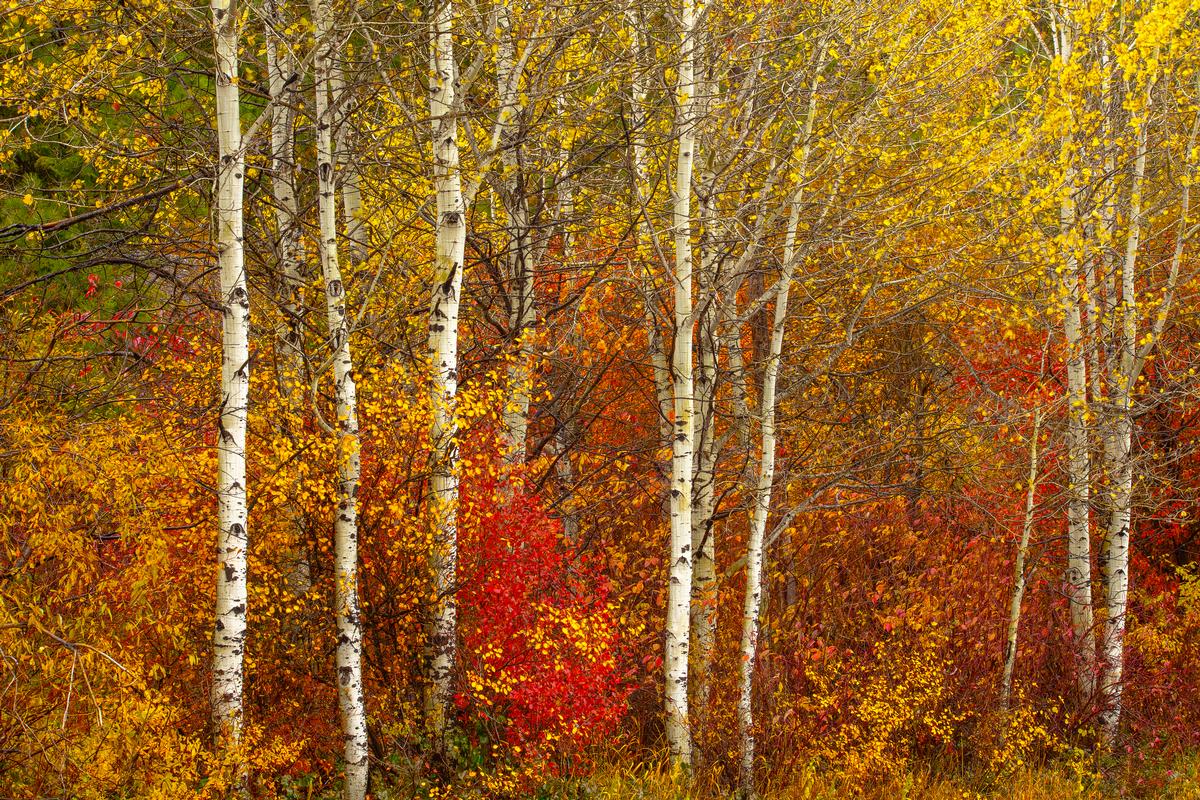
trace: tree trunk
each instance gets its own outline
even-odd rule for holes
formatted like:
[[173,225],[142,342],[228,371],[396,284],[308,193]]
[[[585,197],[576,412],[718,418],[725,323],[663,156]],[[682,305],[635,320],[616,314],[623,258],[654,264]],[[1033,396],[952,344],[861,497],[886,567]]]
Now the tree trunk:
[[[1068,415],[1067,446],[1067,478],[1068,556],[1066,588],[1069,597],[1078,688],[1081,702],[1090,703],[1094,696],[1096,677],[1096,642],[1094,633],[1091,564],[1090,517],[1090,495],[1091,475],[1088,416],[1087,344],[1082,326],[1079,258],[1073,241],[1078,220],[1075,197],[1074,137],[1067,132],[1062,139],[1059,159],[1065,163],[1059,206],[1060,263],[1055,269],[1063,312],[1063,327],[1067,348],[1066,359]],[[1076,24],[1066,15],[1058,13],[1053,44],[1058,63],[1065,65],[1072,61]]]
[[497,87],[499,99],[502,198],[508,223],[506,248],[504,256],[509,306],[509,336],[512,350],[507,369],[509,394],[503,416],[507,455],[513,464],[525,463],[529,408],[530,410],[533,353],[529,333],[536,320],[534,285],[536,257],[531,244],[528,204],[522,172],[520,129],[513,127],[520,112],[519,74],[515,71],[516,61],[512,13],[507,0],[497,7]]
[[[218,421],[217,458],[218,525],[216,594],[211,699],[212,720],[220,749],[235,749],[241,741],[243,710],[244,653],[246,643],[248,515],[245,450],[249,396],[250,355],[249,351],[250,307],[243,253],[243,208],[244,156],[241,139],[238,75],[238,13],[228,0],[213,0],[212,7],[216,62],[216,119],[219,148],[216,193],[217,248],[220,270],[222,317],[222,362],[220,415]],[[244,760],[238,781],[245,781]]]
[[1111,428],[1105,438],[1104,453],[1107,473],[1111,478],[1109,519],[1104,550],[1106,555],[1104,574],[1107,611],[1102,642],[1103,662],[1101,728],[1104,747],[1112,748],[1120,726],[1123,672],[1123,651],[1129,579],[1129,548],[1132,531],[1133,431],[1132,403],[1139,370],[1137,333],[1139,324],[1136,285],[1137,258],[1141,239],[1142,196],[1147,156],[1147,132],[1144,120],[1140,130],[1131,183],[1125,256],[1121,272],[1120,345],[1110,383],[1111,410],[1109,416]]
[[[1060,287],[1067,352],[1067,389],[1068,411],[1067,449],[1068,491],[1067,507],[1068,523],[1068,566],[1066,580],[1071,612],[1074,651],[1076,655],[1077,682],[1082,702],[1090,702],[1095,691],[1096,659],[1093,616],[1090,541],[1090,455],[1088,425],[1086,350],[1081,323],[1078,261],[1068,241],[1062,248],[1063,262],[1060,266]],[[1072,178],[1068,174],[1064,197],[1060,209],[1060,222],[1064,237],[1075,227],[1075,212]]]
[[[272,104],[270,112],[271,188],[276,226],[275,257],[278,265],[280,324],[277,331],[277,366],[279,390],[286,412],[283,430],[293,445],[304,419],[307,364],[304,339],[303,274],[304,249],[297,194],[294,125],[300,79],[295,58],[280,32],[288,27],[277,0],[267,0],[264,9],[269,90]],[[311,588],[311,571],[305,540],[306,521],[304,512],[294,499],[289,499],[284,510],[293,530],[292,552],[286,554],[285,575],[288,587],[296,595],[306,594]]]
[[691,511],[693,468],[693,337],[691,219],[691,190],[696,138],[693,109],[696,91],[694,76],[697,10],[695,0],[683,0],[680,22],[681,55],[676,87],[678,149],[676,162],[672,221],[674,234],[674,345],[672,361],[673,392],[672,477],[670,493],[670,544],[669,589],[666,629],[665,696],[667,739],[672,759],[680,765],[691,765],[691,736],[688,709],[688,681],[690,605],[692,582],[692,546]]
[[431,735],[440,742],[445,737],[449,701],[453,686],[457,636],[455,596],[457,555],[456,510],[458,495],[456,425],[454,417],[457,387],[458,320],[466,234],[465,206],[459,163],[456,93],[458,78],[453,54],[454,32],[454,3],[444,0],[435,8],[431,29],[431,63],[430,108],[432,128],[433,173],[436,196],[436,255],[429,320],[429,338],[433,415],[431,438],[432,445],[431,510],[433,521],[431,563],[434,597],[428,640],[428,685],[425,703],[426,723]]
[[269,87],[271,102],[270,132],[272,177],[272,200],[277,231],[275,253],[279,268],[282,321],[279,337],[286,367],[281,389],[290,406],[298,392],[302,398],[304,387],[305,356],[303,347],[302,266],[304,255],[296,182],[294,119],[300,81],[295,58],[279,33],[287,25],[276,0],[269,0],[264,7]]
[[332,33],[329,0],[311,0],[317,40],[314,62],[315,75],[319,230],[318,244],[326,298],[326,309],[335,386],[338,447],[338,469],[337,504],[334,523],[334,568],[337,639],[336,657],[338,698],[346,764],[343,796],[348,800],[364,800],[368,779],[368,746],[365,702],[362,678],[362,638],[357,585],[357,494],[361,471],[359,430],[345,286],[339,267],[337,229],[336,159],[334,145],[334,106],[340,98],[332,92],[331,69],[337,57]]
[[817,69],[810,87],[807,114],[801,134],[801,150],[797,173],[797,186],[792,196],[783,249],[782,272],[776,297],[768,351],[763,368],[759,412],[761,435],[758,471],[751,494],[752,504],[746,559],[746,580],[743,609],[743,627],[740,645],[740,674],[737,716],[741,751],[738,780],[744,797],[754,797],[754,769],[755,751],[753,701],[753,683],[758,650],[759,625],[762,612],[763,576],[766,526],[769,517],[776,458],[776,385],[782,358],[790,291],[797,266],[796,244],[817,105],[817,87],[825,52],[823,44],[816,62]]
[[329,94],[333,101],[333,131],[334,153],[333,162],[336,169],[342,202],[342,217],[349,258],[352,264],[358,264],[365,260],[368,254],[368,232],[361,204],[361,193],[359,172],[354,162],[354,128],[348,123],[355,109],[354,98],[346,88],[345,74],[339,60],[329,64]]
[[691,517],[693,568],[691,622],[694,711],[699,724],[703,724],[711,687],[710,674],[715,642],[717,614],[714,513],[718,451],[716,429],[716,395],[720,340],[718,328],[721,309],[717,284],[717,262],[713,237],[716,221],[715,177],[709,162],[702,170],[697,191],[699,218],[703,226],[700,245],[701,261],[698,284],[700,303],[697,325],[697,375],[695,390],[695,459],[693,479]]
[[753,681],[756,662],[763,589],[764,541],[770,507],[775,465],[776,435],[775,420],[776,384],[781,360],[789,296],[795,268],[795,242],[799,222],[801,197],[798,191],[789,217],[783,256],[784,271],[775,304],[773,323],[767,356],[763,369],[760,414],[761,436],[759,467],[754,489],[746,561],[746,581],[743,612],[743,627],[740,646],[740,688],[738,706],[738,726],[741,745],[740,783],[744,797],[754,797],[754,766],[755,750],[753,704]]
[[1038,467],[1038,441],[1040,434],[1042,417],[1040,409],[1035,411],[1033,429],[1030,439],[1030,459],[1023,526],[1015,558],[1013,587],[1010,602],[1010,607],[1000,701],[1001,712],[1007,714],[1009,709],[1012,681],[1017,652],[1018,636],[1023,597],[1026,587],[1025,566],[1029,542],[1034,524]]

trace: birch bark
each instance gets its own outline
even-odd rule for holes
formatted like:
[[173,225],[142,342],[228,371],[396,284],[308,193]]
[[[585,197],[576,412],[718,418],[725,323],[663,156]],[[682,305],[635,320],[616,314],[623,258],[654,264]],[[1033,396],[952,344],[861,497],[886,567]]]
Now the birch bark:
[[[294,127],[300,78],[296,59],[282,33],[288,26],[278,0],[267,0],[263,9],[264,18],[269,91],[271,100],[270,119],[271,191],[276,227],[274,253],[278,267],[280,323],[277,331],[278,351],[281,363],[277,363],[278,385],[287,413],[283,426],[286,434],[294,443],[297,429],[303,422],[307,363],[304,338],[303,272],[304,250],[297,192]],[[305,514],[296,502],[289,500],[285,510],[294,532],[293,551],[286,554],[286,580],[291,591],[298,596],[311,590],[311,570],[305,547]]]
[[277,233],[275,253],[279,267],[283,321],[279,334],[287,372],[280,384],[285,397],[291,403],[294,395],[303,389],[305,359],[303,347],[302,268],[304,253],[297,195],[294,124],[299,83],[296,60],[282,33],[287,25],[277,0],[268,0],[264,7],[269,90],[271,101],[270,133],[272,174],[272,198]]
[[1001,686],[1000,708],[1002,713],[1007,713],[1009,709],[1012,683],[1016,656],[1023,597],[1026,587],[1025,564],[1034,521],[1038,472],[1038,441],[1041,430],[1042,417],[1040,409],[1035,411],[1033,429],[1030,439],[1030,459],[1022,530],[1016,553],[1014,568],[1014,583],[1011,595],[1004,665]]
[[[713,150],[708,146],[696,187],[698,218],[701,227],[699,247],[701,264],[697,284],[699,303],[697,318],[697,367],[695,393],[695,451],[691,507],[691,536],[693,563],[691,622],[694,716],[700,725],[704,723],[711,689],[711,668],[715,644],[717,613],[714,515],[715,511],[716,473],[719,454],[716,426],[716,396],[721,338],[719,330],[724,309],[720,297],[717,232],[720,222]],[[716,90],[712,61],[708,53],[711,46],[710,37],[705,37],[698,89],[697,126],[707,118]]]
[[[738,711],[738,726],[741,745],[740,782],[744,797],[754,797],[754,767],[755,749],[753,703],[753,682],[758,646],[759,624],[762,607],[764,542],[771,501],[776,451],[776,385],[781,360],[790,291],[796,267],[795,247],[803,189],[798,189],[794,196],[787,226],[783,255],[784,272],[779,283],[767,356],[763,371],[759,417],[761,432],[759,467],[754,486],[746,562],[746,584],[743,610]],[[806,126],[810,135],[812,106]],[[802,163],[807,163],[807,137]]]
[[357,585],[357,493],[361,473],[359,427],[345,288],[338,259],[336,173],[333,107],[338,97],[331,95],[330,69],[337,57],[336,42],[332,34],[329,0],[311,0],[318,45],[314,56],[319,228],[318,246],[326,296],[326,311],[335,384],[338,448],[338,479],[334,525],[334,568],[337,639],[336,656],[338,701],[344,745],[345,773],[343,796],[348,800],[364,800],[368,779],[367,725],[362,675],[362,637]]
[[329,63],[329,95],[332,100],[333,163],[337,174],[337,183],[340,188],[344,236],[351,264],[361,263],[368,255],[368,232],[363,214],[359,171],[354,162],[354,127],[348,123],[355,110],[355,98],[347,87],[345,75],[341,60],[337,59]]
[[502,2],[497,9],[497,88],[500,101],[499,116],[501,159],[501,195],[508,221],[505,261],[508,285],[509,329],[512,351],[507,369],[509,396],[503,416],[508,456],[514,465],[525,462],[529,410],[531,401],[531,370],[533,354],[528,332],[536,323],[534,292],[536,256],[531,245],[528,203],[522,173],[520,130],[514,125],[520,112],[519,75],[516,71],[516,53],[513,15],[509,2]]
[[[790,292],[797,266],[796,243],[817,105],[817,77],[811,83],[807,115],[803,126],[796,187],[792,196],[782,255],[783,270],[779,281],[766,360],[763,368],[759,412],[761,434],[757,476],[752,491],[752,505],[746,557],[746,579],[740,648],[740,674],[737,716],[741,751],[739,778],[743,796],[753,797],[755,748],[753,702],[753,683],[758,650],[759,627],[762,610],[763,574],[766,528],[770,512],[776,453],[776,385],[782,358]],[[823,61],[823,46],[817,63]]]
[[696,143],[696,123],[694,111],[696,84],[694,76],[697,21],[702,9],[696,0],[683,0],[680,18],[680,62],[675,90],[677,109],[676,128],[678,140],[673,192],[674,271],[671,279],[674,298],[674,346],[671,365],[673,384],[672,478],[670,492],[670,542],[669,585],[664,669],[667,741],[673,761],[688,767],[691,761],[691,737],[688,707],[688,674],[692,577],[693,573],[691,515],[694,433],[693,408],[693,323],[691,221],[692,176]]
[[[1134,473],[1133,442],[1134,429],[1133,402],[1138,381],[1147,359],[1162,335],[1175,298],[1183,250],[1189,234],[1190,190],[1194,172],[1192,158],[1200,125],[1200,115],[1194,122],[1187,146],[1188,173],[1181,182],[1181,200],[1175,240],[1162,297],[1150,328],[1140,341],[1138,335],[1140,319],[1137,291],[1137,264],[1143,225],[1143,193],[1148,149],[1148,119],[1143,118],[1138,131],[1137,148],[1132,170],[1125,254],[1120,272],[1121,300],[1119,307],[1120,339],[1108,388],[1111,400],[1104,450],[1106,470],[1111,477],[1110,512],[1105,542],[1104,582],[1107,607],[1103,640],[1102,710],[1100,720],[1104,746],[1111,748],[1117,739],[1122,709],[1124,650],[1129,579]],[[1148,81],[1142,114],[1147,118],[1154,81]]]
[[1109,524],[1104,545],[1104,569],[1106,612],[1102,643],[1101,713],[1100,722],[1104,744],[1111,748],[1119,728],[1123,664],[1123,646],[1128,585],[1129,547],[1133,477],[1132,445],[1133,431],[1132,404],[1137,356],[1138,307],[1136,292],[1136,273],[1142,221],[1141,200],[1146,164],[1146,131],[1144,125],[1139,135],[1131,182],[1125,255],[1120,275],[1121,290],[1119,347],[1108,389],[1111,400],[1104,446],[1105,471],[1111,479]]
[[[1063,177],[1059,207],[1059,243],[1060,263],[1056,268],[1067,350],[1066,355],[1068,426],[1066,438],[1068,483],[1067,502],[1068,532],[1068,557],[1066,585],[1070,606],[1078,688],[1082,702],[1090,703],[1094,695],[1096,676],[1096,645],[1094,630],[1091,565],[1090,510],[1091,465],[1090,460],[1087,361],[1088,348],[1082,324],[1077,220],[1074,136],[1064,132],[1060,149]],[[1064,14],[1058,14],[1054,43],[1059,64],[1071,62],[1074,45],[1074,23]]]
[[216,218],[222,316],[221,406],[218,422],[217,457],[218,520],[216,593],[211,698],[212,721],[220,746],[234,748],[241,742],[243,711],[244,653],[246,641],[248,516],[245,451],[249,394],[250,356],[249,349],[250,307],[243,253],[243,210],[244,154],[242,150],[238,77],[238,12],[230,0],[214,0],[211,4],[216,61],[216,118],[219,152],[216,186]]
[[445,735],[456,653],[456,603],[454,595],[457,560],[456,506],[458,497],[456,423],[458,320],[466,233],[465,206],[460,173],[456,108],[457,73],[454,58],[454,1],[443,0],[435,7],[431,28],[429,84],[434,186],[436,194],[436,248],[429,320],[429,346],[433,396],[431,506],[433,517],[431,568],[435,598],[428,638],[428,686],[425,703],[426,721],[430,734],[440,741]]
[[1092,594],[1090,529],[1090,486],[1091,482],[1086,369],[1086,349],[1081,322],[1078,262],[1072,241],[1075,225],[1074,188],[1072,174],[1069,168],[1060,211],[1060,228],[1065,241],[1061,248],[1062,263],[1059,267],[1059,283],[1063,315],[1063,326],[1067,347],[1067,387],[1068,413],[1067,447],[1068,493],[1067,507],[1068,525],[1068,566],[1066,578],[1071,614],[1074,651],[1076,655],[1077,682],[1082,702],[1090,702],[1095,689],[1096,663]]

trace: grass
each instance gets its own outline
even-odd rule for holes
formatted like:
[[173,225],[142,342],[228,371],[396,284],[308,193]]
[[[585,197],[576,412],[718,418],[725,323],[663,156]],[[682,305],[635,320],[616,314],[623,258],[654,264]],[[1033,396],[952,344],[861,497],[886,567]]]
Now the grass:
[[[759,788],[759,800],[1113,800],[1161,798],[1168,800],[1200,800],[1200,753],[1174,762],[1170,768],[1134,770],[1129,764],[1115,766],[1109,778],[1095,774],[1077,765],[1065,764],[1019,769],[1001,779],[976,775],[948,776],[917,770],[866,783],[838,774],[807,768]],[[688,781],[661,765],[609,763],[601,766],[587,778],[546,783],[533,797],[544,800],[732,800],[738,795],[706,784],[705,780]]]

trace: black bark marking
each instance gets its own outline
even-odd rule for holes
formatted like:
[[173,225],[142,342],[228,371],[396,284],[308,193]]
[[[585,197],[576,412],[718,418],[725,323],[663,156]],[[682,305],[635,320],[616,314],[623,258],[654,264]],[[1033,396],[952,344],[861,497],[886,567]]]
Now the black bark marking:
[[453,296],[453,282],[458,268],[458,264],[453,264],[446,279],[441,285],[440,290],[444,295]]

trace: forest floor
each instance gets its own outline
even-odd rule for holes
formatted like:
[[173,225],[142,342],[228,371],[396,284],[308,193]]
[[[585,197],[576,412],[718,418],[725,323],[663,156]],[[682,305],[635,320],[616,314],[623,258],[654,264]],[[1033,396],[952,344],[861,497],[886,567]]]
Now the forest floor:
[[[1192,760],[1185,769],[1169,769],[1152,772],[1130,771],[1108,778],[1058,767],[1018,771],[1004,779],[967,775],[958,777],[940,776],[912,772],[867,784],[841,776],[810,772],[760,789],[759,800],[840,800],[847,798],[866,800],[1108,800],[1128,798],[1168,798],[1172,800],[1200,800],[1200,761]],[[531,797],[570,800],[732,800],[740,795],[726,791],[689,788],[665,774],[616,767],[599,771],[588,779],[555,786],[546,785]]]
[[[758,800],[1068,800],[1200,800],[1200,753],[1182,756],[1169,763],[1140,761],[1135,754],[1098,768],[1093,760],[1061,761],[1037,767],[1021,766],[1002,777],[967,771],[937,773],[919,768],[872,780],[809,767],[759,787]],[[536,800],[737,800],[740,794],[702,777],[688,781],[661,765],[622,763],[601,764],[585,777],[540,780],[523,769],[525,789],[501,788],[513,775],[475,773],[462,783],[443,787],[421,786],[378,788],[372,796],[380,800],[423,798],[474,800],[498,796]]]
[[[1120,798],[1168,798],[1172,800],[1200,800],[1200,758],[1191,758],[1175,769],[1142,770],[1126,769],[1107,777],[1061,766],[1017,771],[1003,779],[973,775],[953,777],[911,772],[868,784],[842,776],[811,771],[761,788],[759,800],[841,800],[847,798],[866,800],[1031,800],[1116,800]],[[570,788],[553,789],[548,786],[537,796],[547,798],[594,798],[598,800],[700,800],[739,797],[728,792],[688,789],[665,774],[614,768],[602,771]]]

